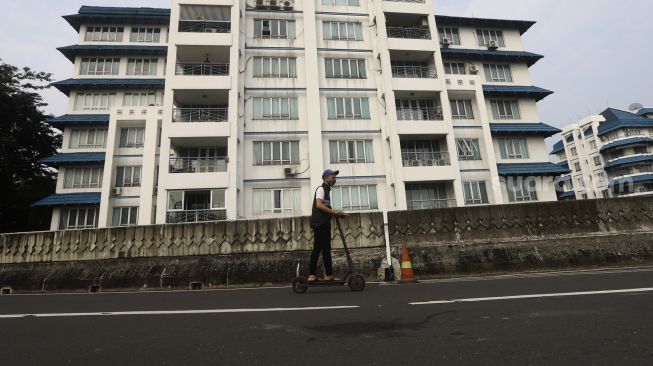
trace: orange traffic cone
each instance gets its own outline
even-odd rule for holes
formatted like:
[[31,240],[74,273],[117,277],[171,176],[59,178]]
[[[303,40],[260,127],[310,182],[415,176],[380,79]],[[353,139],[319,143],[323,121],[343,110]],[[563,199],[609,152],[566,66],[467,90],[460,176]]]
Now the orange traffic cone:
[[401,274],[401,280],[398,282],[403,284],[408,283],[414,283],[418,282],[415,276],[412,268],[412,264],[408,252],[407,247],[404,241],[402,251]]

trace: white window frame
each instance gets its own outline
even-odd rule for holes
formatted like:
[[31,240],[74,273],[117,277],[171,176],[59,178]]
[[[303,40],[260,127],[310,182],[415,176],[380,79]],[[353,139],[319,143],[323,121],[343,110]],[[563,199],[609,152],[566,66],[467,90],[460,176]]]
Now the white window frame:
[[347,120],[366,119],[370,119],[369,100],[367,97],[333,97],[327,99],[328,120]]
[[487,191],[487,185],[485,181],[464,181],[463,184],[463,188],[465,203],[465,205],[475,205],[488,204],[489,202]]
[[595,140],[591,140],[589,143],[590,148],[593,149],[597,149],[597,144]]
[[[142,166],[120,166],[116,168],[116,176],[115,187],[141,187],[142,170]],[[122,180],[120,179],[122,176]]]
[[330,156],[330,160],[332,164],[349,164],[374,163],[374,155],[373,140],[329,140]]
[[120,66],[120,58],[106,57],[108,58],[85,57],[81,59],[80,65],[80,69],[79,74],[82,75],[98,76],[111,75],[118,75]]
[[127,65],[127,75],[132,76],[156,76],[158,69],[158,58],[129,58]]
[[254,38],[265,39],[293,39],[296,37],[295,20],[277,19],[254,19]]
[[[449,203],[446,186],[442,183],[406,183],[406,201],[408,210],[412,210],[429,209],[441,207],[448,207]],[[411,199],[418,195],[418,199]]]
[[596,166],[600,166],[602,163],[601,164],[601,160],[600,156],[595,156],[593,159],[594,165]]
[[325,77],[328,78],[361,79],[366,79],[366,74],[365,59],[345,58],[325,58]]
[[[272,188],[270,189],[253,189],[253,195],[254,205],[256,205],[256,200],[260,198],[267,198],[264,196],[269,196],[266,201],[272,205],[266,206],[262,206],[258,212],[256,207],[253,208],[253,214],[256,216],[263,216],[277,214],[292,214],[301,212],[301,200],[300,202],[301,189],[297,188]],[[287,201],[287,195],[290,195],[290,207],[286,205]],[[277,199],[277,194],[278,196],[278,202]]]
[[533,202],[538,200],[537,193],[537,184],[532,178],[526,179],[522,177],[511,177],[513,178],[506,181],[506,185],[508,192],[509,202],[513,203],[520,202]]
[[529,159],[528,143],[528,139],[524,138],[500,138],[498,142],[500,147],[500,155],[501,159]]
[[450,40],[453,44],[454,45],[461,45],[459,30],[458,28],[454,27],[438,27],[438,33],[440,41],[441,43],[445,37],[446,38]]
[[445,74],[450,75],[465,75],[467,74],[466,65],[464,62],[445,62],[444,65],[445,70]]
[[98,188],[102,188],[103,167],[66,167],[63,174],[64,180],[63,189],[77,189]]
[[[167,196],[167,205],[166,203],[167,212],[179,212],[188,211],[184,209],[185,205],[185,197],[186,193],[193,191],[175,190],[169,190]],[[224,210],[226,207],[226,189],[205,189],[210,191],[210,200],[209,204],[210,210]],[[172,201],[174,195],[181,195],[181,200],[176,199]],[[171,207],[171,204],[175,204],[180,203],[180,208]],[[204,190],[197,190],[200,191],[206,191]]]
[[[376,185],[361,185],[359,186],[337,186],[332,188],[330,195],[333,209],[347,211],[369,211],[378,209],[378,202],[377,189]],[[343,203],[347,202],[346,205]]]
[[482,160],[479,139],[477,138],[460,138],[455,140],[456,142],[459,160],[468,161],[475,161]]
[[128,206],[126,207],[114,207],[112,210],[112,227],[120,227],[133,226],[138,225],[138,218],[139,206]]
[[[76,207],[74,208],[64,208],[60,209],[59,228],[61,230],[72,230],[94,228],[98,227],[99,207]],[[74,224],[70,226],[70,218],[74,213]]]
[[106,148],[106,143],[107,129],[101,128],[72,128],[69,135],[68,147],[71,149],[85,149]]
[[327,21],[323,21],[323,40],[335,40],[358,41],[363,41],[362,24],[359,22],[349,22]]
[[115,101],[116,93],[89,93],[79,92],[75,94],[74,109],[76,111],[104,111],[108,110],[115,105]]
[[470,120],[475,119],[472,104],[472,100],[466,99],[451,99],[450,103],[452,111],[452,119],[463,120]]
[[157,97],[156,93],[152,92],[131,92],[123,94],[123,101],[122,105],[125,107],[146,107],[152,105],[157,105]]
[[296,165],[300,163],[299,154],[299,141],[255,141],[253,144],[254,166],[277,165]]
[[159,43],[161,40],[161,27],[132,27],[130,35],[130,42],[147,43]]
[[259,78],[297,78],[297,66],[296,57],[274,57],[256,56],[254,59],[254,67],[253,76]]
[[108,26],[86,26],[85,42],[122,42],[124,35],[124,27]]
[[517,120],[521,119],[519,104],[518,100],[491,99],[490,103],[492,114],[494,119],[503,120]]
[[478,41],[478,46],[485,46],[485,47],[489,46],[490,41],[495,41],[499,47],[505,47],[505,37],[504,39],[503,31],[499,30],[481,29],[477,29],[475,33]]
[[127,128],[120,128],[119,144],[119,148],[142,148],[144,145],[144,139],[145,127],[131,127]]
[[484,64],[484,69],[485,73],[486,81],[490,83],[508,83],[513,82],[512,72],[510,64]]
[[321,4],[323,5],[338,6],[354,6],[356,7],[360,6],[360,0],[321,0]]
[[253,120],[298,120],[298,104],[297,97],[253,97]]

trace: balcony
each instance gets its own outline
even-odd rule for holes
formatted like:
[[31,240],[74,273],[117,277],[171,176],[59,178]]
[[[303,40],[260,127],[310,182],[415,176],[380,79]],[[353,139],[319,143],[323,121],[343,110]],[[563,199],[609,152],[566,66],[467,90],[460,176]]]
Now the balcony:
[[456,207],[457,203],[456,200],[448,197],[453,196],[453,183],[448,183],[421,182],[406,184],[406,194],[407,210],[417,210],[441,208]]
[[450,160],[449,153],[445,151],[440,152],[422,151],[416,151],[402,150],[402,163],[404,167],[422,167],[445,166],[450,166],[451,164]]
[[228,157],[170,157],[169,173],[204,173],[225,172],[227,171]]
[[437,73],[435,67],[424,65],[392,65],[392,74],[394,78],[437,78]]
[[231,29],[231,21],[219,21],[197,20],[179,20],[179,26],[178,31],[184,33],[230,33]]
[[216,63],[194,62],[178,62],[176,65],[175,75],[192,76],[224,76],[229,75],[229,63]]
[[387,26],[387,34],[388,38],[416,39],[425,40],[430,40],[431,38],[430,29],[421,27],[407,27]]
[[166,222],[171,224],[176,223],[193,223],[197,222],[218,221],[222,221],[227,219],[226,210],[222,209],[218,210],[195,210],[173,211],[168,211],[166,214]]
[[224,107],[218,108],[174,108],[173,110],[172,121],[176,123],[203,123],[228,122],[228,108]]
[[427,108],[397,108],[396,111],[397,116],[397,120],[408,121],[439,121],[443,120],[443,116],[442,107]]

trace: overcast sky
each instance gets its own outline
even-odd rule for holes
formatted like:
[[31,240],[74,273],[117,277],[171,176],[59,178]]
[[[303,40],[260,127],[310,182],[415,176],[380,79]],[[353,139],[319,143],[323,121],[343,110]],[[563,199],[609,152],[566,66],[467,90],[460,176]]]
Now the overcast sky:
[[[561,127],[576,121],[581,117],[601,112],[608,106],[625,109],[634,101],[653,108],[653,49],[651,42],[653,31],[653,2],[636,0],[435,0],[436,14],[530,20],[538,22],[524,37],[525,46],[528,51],[542,54],[546,57],[531,68],[533,84],[556,92],[539,104],[542,122]],[[6,62],[19,66],[29,66],[40,71],[52,72],[56,80],[70,78],[73,66],[55,48],[77,43],[77,34],[60,16],[76,13],[81,5],[170,7],[170,0],[3,0],[5,11],[0,13],[0,57]],[[67,97],[53,89],[43,93],[48,104],[47,111],[57,116],[66,112]]]

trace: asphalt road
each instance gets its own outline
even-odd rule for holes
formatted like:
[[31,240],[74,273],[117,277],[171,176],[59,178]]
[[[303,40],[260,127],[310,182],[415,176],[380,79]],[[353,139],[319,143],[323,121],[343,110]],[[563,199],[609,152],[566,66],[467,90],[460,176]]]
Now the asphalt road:
[[410,285],[369,284],[362,293],[354,293],[345,288],[311,288],[306,294],[298,295],[286,288],[130,293],[33,295],[0,296],[0,365],[358,365],[653,365],[653,268],[551,273],[439,280]]

